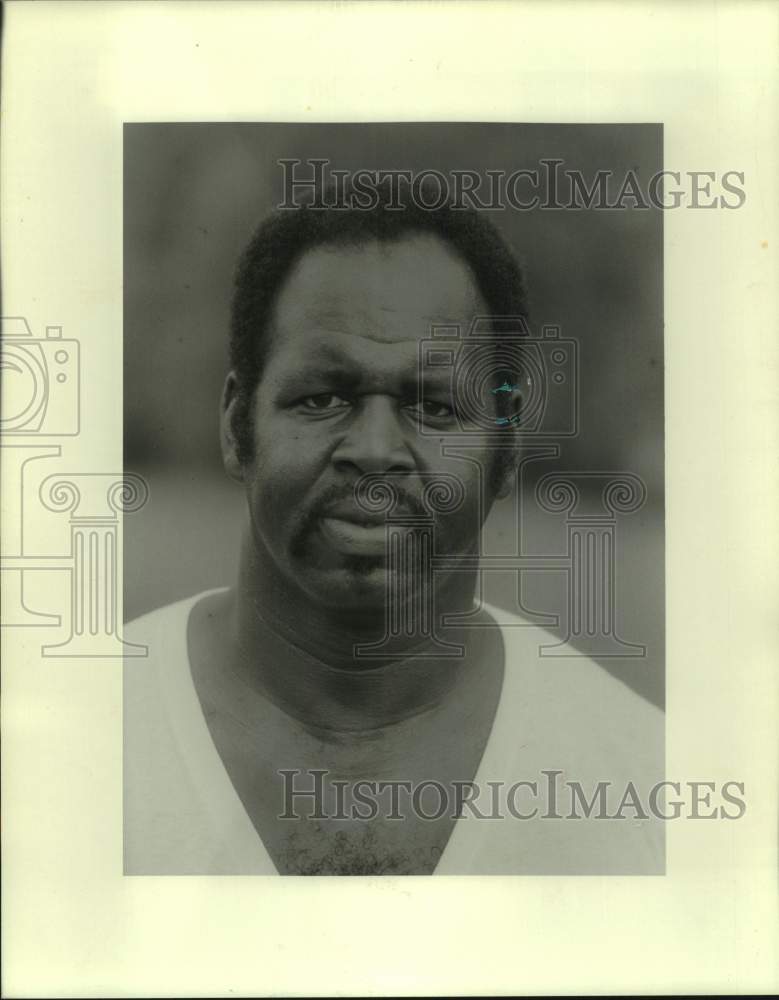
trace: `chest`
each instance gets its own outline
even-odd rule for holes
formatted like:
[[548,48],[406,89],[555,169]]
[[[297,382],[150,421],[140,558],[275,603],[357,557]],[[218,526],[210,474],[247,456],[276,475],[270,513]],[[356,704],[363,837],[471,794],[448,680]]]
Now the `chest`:
[[[434,871],[450,837],[462,805],[463,792],[475,777],[491,732],[503,684],[503,647],[494,629],[478,630],[445,697],[426,702],[415,714],[403,714],[392,724],[376,725],[376,707],[384,704],[372,688],[365,690],[350,725],[333,726],[309,697],[307,712],[295,712],[247,682],[239,669],[232,669],[228,634],[198,625],[195,618],[190,639],[192,676],[211,737],[231,782],[268,854],[282,874],[429,874]],[[297,664],[283,661],[291,671]]]
[[465,715],[457,710],[409,721],[386,732],[322,738],[276,718],[272,710],[250,740],[229,718],[213,712],[210,721],[212,735],[232,782],[266,850],[281,874],[429,874],[434,871],[455,825],[467,787],[475,777],[491,729],[492,712]]

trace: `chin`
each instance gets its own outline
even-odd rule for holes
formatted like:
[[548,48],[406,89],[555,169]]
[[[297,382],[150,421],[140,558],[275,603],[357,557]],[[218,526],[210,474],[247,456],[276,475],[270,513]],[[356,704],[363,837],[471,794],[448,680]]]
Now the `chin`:
[[317,579],[306,589],[322,604],[331,608],[344,610],[348,609],[385,615],[389,596],[389,573],[383,560],[379,563],[374,560],[360,560],[317,575]]

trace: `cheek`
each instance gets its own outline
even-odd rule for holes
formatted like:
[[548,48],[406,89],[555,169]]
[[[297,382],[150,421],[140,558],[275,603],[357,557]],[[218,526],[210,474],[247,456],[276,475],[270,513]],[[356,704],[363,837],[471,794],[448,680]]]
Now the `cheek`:
[[258,475],[265,475],[279,486],[301,474],[316,449],[315,442],[311,435],[307,435],[304,428],[286,414],[275,409],[267,403],[263,405],[256,403],[254,415],[254,447],[255,465]]
[[267,522],[281,522],[303,503],[310,487],[316,479],[319,465],[313,443],[298,432],[291,432],[288,427],[282,432],[273,433],[273,429],[266,424],[264,429],[255,432],[254,445],[254,460],[252,464],[250,493],[256,519]]
[[426,467],[434,479],[436,473],[441,473],[456,480],[463,499],[462,505],[454,516],[473,517],[475,512],[479,512],[483,503],[488,506],[491,501],[490,483],[491,469],[491,455],[482,456],[478,453],[467,459],[451,456],[442,456],[439,449],[437,453],[427,456]]
[[462,492],[462,504],[455,511],[443,511],[437,517],[439,544],[443,551],[463,551],[471,547],[478,539],[481,526],[488,513],[490,504],[489,492],[485,493],[485,486],[489,480],[489,469],[484,463],[476,464],[470,461],[442,458],[439,451],[438,461],[429,465],[431,473],[442,472],[456,479]]

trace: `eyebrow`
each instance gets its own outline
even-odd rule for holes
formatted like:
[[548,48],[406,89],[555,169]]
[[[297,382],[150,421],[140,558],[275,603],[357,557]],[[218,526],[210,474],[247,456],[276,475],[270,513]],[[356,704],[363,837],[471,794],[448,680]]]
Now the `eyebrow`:
[[310,363],[297,369],[293,369],[277,376],[275,381],[279,389],[283,391],[290,390],[306,382],[324,382],[337,385],[341,387],[356,388],[365,376],[358,369],[344,365],[331,364],[320,366],[315,366]]
[[[303,387],[308,383],[321,383],[334,386],[345,391],[355,391],[371,380],[371,375],[377,374],[368,369],[349,363],[327,363],[320,366],[314,364],[309,360],[306,364],[278,375],[275,380],[278,392],[286,393]],[[406,393],[415,394],[420,385],[449,387],[451,380],[450,375],[440,369],[433,369],[420,372],[416,364],[397,374],[397,382]],[[395,381],[391,374],[386,381]]]

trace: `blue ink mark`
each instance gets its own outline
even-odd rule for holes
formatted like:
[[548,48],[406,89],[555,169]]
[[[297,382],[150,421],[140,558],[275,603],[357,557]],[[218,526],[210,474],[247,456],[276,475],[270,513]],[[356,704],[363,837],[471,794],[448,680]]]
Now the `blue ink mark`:
[[519,415],[514,414],[511,418],[505,417],[500,417],[496,419],[496,424],[501,425],[506,425],[514,423],[519,424]]
[[496,394],[499,392],[511,392],[519,389],[520,387],[517,385],[511,385],[506,381],[501,385],[491,390],[492,394]]

